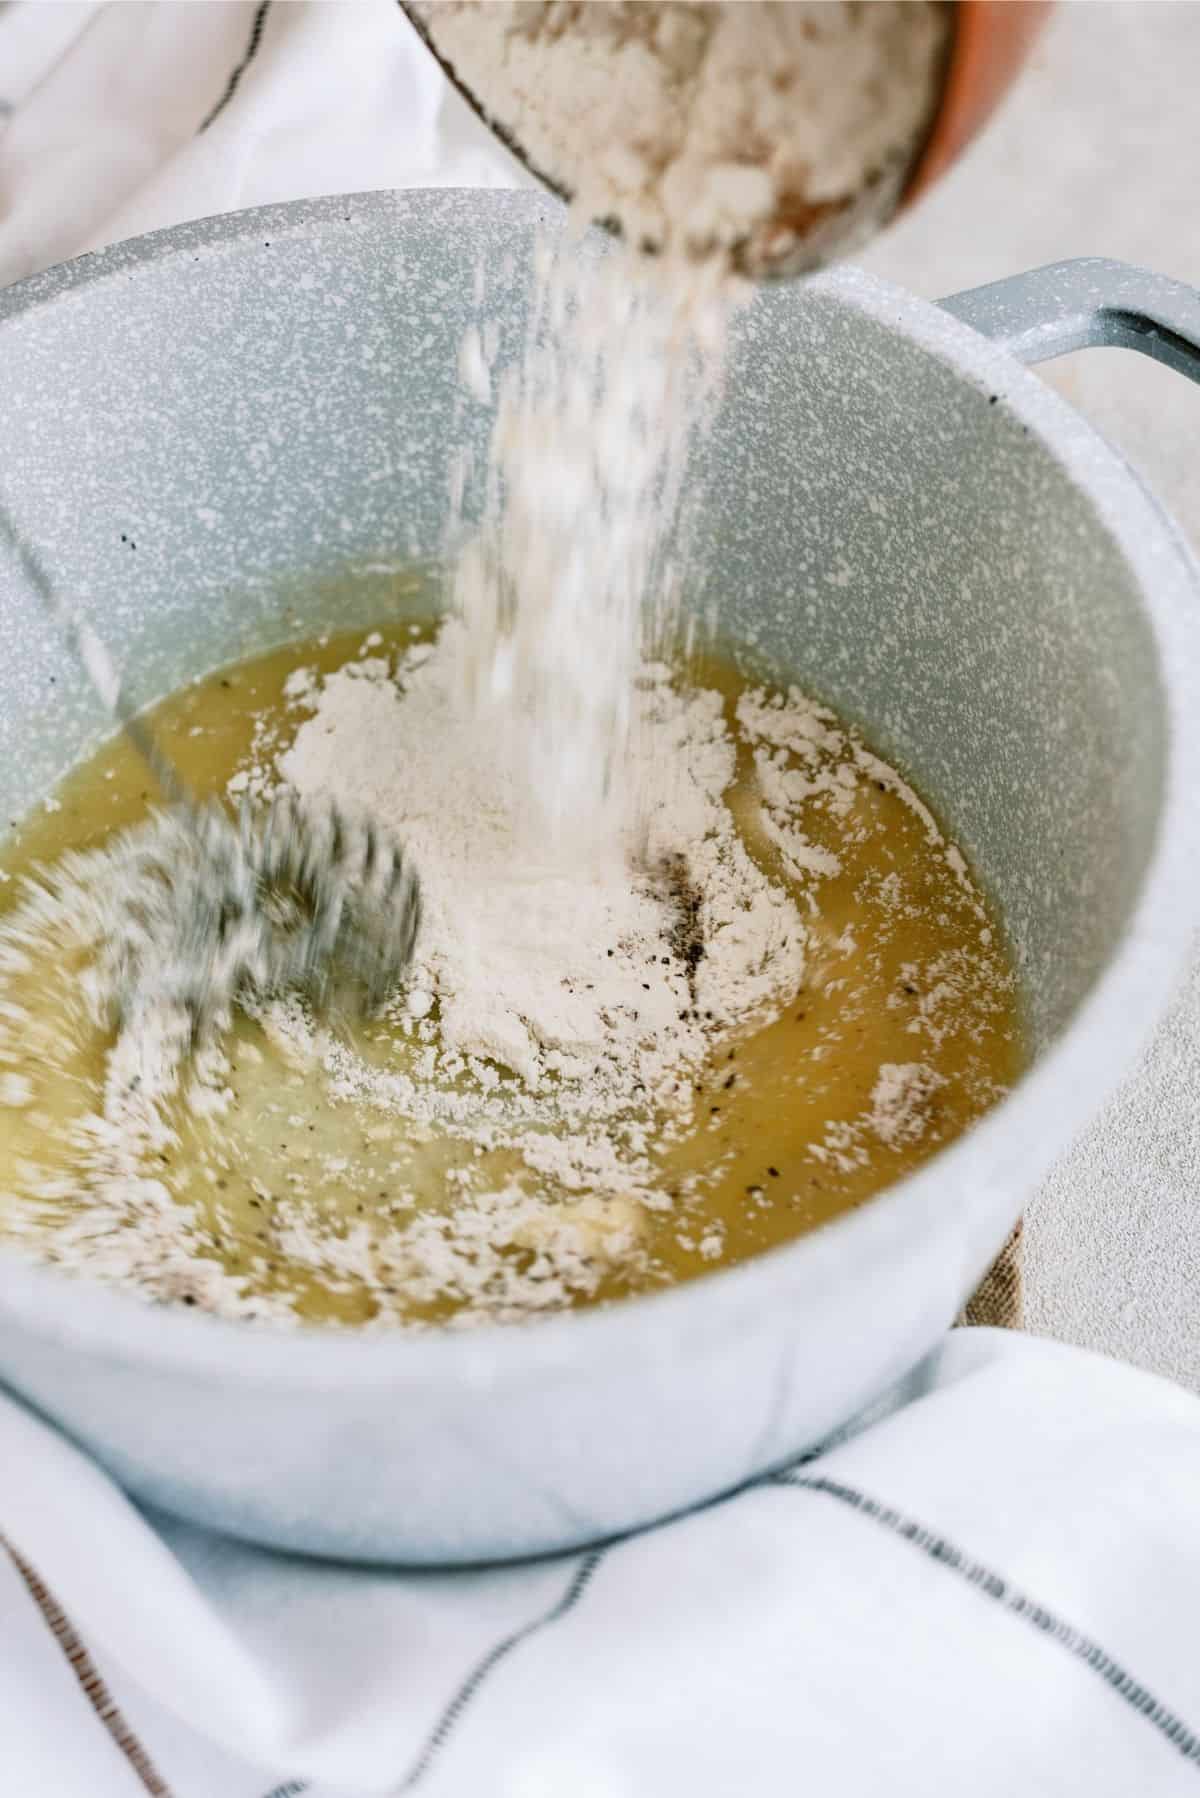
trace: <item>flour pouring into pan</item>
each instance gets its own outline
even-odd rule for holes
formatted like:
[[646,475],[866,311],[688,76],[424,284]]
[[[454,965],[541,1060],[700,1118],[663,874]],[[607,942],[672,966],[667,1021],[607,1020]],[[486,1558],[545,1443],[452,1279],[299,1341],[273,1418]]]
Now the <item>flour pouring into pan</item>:
[[[655,1290],[791,1239],[912,1169],[996,1101],[1019,1065],[1012,978],[999,928],[962,857],[911,787],[848,725],[772,669],[746,671],[723,659],[709,619],[698,632],[700,458],[722,397],[728,340],[748,291],[724,231],[651,262],[566,239],[542,246],[531,269],[481,268],[473,323],[459,347],[463,420],[486,407],[487,455],[454,457],[443,617],[301,643],[219,674],[162,703],[156,725],[196,793],[263,803],[290,791],[378,821],[403,845],[422,882],[422,930],[408,975],[374,1017],[315,1011],[302,994],[249,992],[200,1056],[146,1018],[113,1039],[105,954],[123,899],[122,870],[155,844],[138,770],[111,744],[65,783],[55,811],[27,821],[6,859],[11,904],[0,918],[0,1231],[57,1265],[229,1317],[381,1327],[474,1326]],[[516,351],[499,329],[523,278],[533,288]]]

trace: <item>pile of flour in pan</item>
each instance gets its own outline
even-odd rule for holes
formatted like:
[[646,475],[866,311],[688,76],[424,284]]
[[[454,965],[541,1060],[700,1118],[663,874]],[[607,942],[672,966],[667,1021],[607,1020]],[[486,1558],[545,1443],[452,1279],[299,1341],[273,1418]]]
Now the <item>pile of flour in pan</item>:
[[[805,928],[793,899],[750,857],[722,797],[734,774],[735,746],[719,693],[681,687],[662,665],[643,665],[635,684],[627,777],[638,801],[626,834],[597,838],[589,852],[563,857],[552,839],[539,845],[527,831],[528,790],[460,699],[464,626],[451,620],[433,645],[410,650],[393,672],[381,657],[350,664],[308,693],[312,712],[279,762],[279,774],[300,793],[355,801],[399,832],[422,874],[423,931],[403,1008],[416,1021],[437,1009],[435,1062],[441,1073],[466,1073],[485,1091],[498,1070],[516,1077],[530,1095],[555,1095],[564,1125],[581,1130],[579,1166],[572,1168],[569,1135],[554,1152],[570,1185],[581,1185],[598,1149],[589,1131],[623,1115],[690,1112],[691,1075],[709,1055],[714,1035],[789,1002],[803,975]],[[629,1169],[614,1174],[628,1190]]]

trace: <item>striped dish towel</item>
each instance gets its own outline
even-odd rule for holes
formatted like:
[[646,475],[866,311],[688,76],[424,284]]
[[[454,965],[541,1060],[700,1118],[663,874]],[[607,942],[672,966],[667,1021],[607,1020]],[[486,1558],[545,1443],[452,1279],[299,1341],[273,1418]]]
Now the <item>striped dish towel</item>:
[[505,1569],[393,1573],[285,1559],[139,1513],[81,1453],[11,1401],[0,1399],[0,1523],[9,1551],[0,1557],[0,1793],[28,1798],[350,1798],[418,1792],[431,1798],[755,1798],[811,1791],[843,1798],[1017,1798],[1164,1798],[1200,1792],[1200,1665],[1193,1624],[1200,1605],[1200,1401],[1164,1381],[1076,1350],[1004,1331],[957,1330],[885,1414],[820,1455],[667,1525],[591,1551]]

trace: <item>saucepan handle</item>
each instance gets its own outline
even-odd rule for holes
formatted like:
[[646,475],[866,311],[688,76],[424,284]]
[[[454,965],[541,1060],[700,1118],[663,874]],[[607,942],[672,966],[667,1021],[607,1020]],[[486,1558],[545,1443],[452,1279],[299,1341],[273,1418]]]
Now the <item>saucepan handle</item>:
[[953,295],[939,302],[945,310],[1029,365],[1085,347],[1106,346],[1137,350],[1200,382],[1200,289],[1142,268],[1102,257],[1063,261]]

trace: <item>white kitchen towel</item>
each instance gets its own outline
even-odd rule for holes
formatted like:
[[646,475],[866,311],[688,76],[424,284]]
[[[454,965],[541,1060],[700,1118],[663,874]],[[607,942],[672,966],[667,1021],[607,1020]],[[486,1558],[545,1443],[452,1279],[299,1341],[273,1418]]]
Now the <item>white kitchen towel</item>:
[[0,6],[0,286],[88,249],[184,220],[274,201],[328,193],[417,186],[515,186],[529,180],[443,77],[394,0],[117,0],[111,4],[51,5],[44,0],[11,0]]
[[292,1560],[140,1514],[81,1453],[12,1402],[0,1399],[0,1529],[26,1574],[0,1559],[0,1791],[8,1798],[349,1798],[417,1792],[440,1798],[758,1798],[814,1792],[837,1798],[1016,1798],[1163,1798],[1200,1791],[1200,1400],[1156,1378],[1076,1350],[1003,1332],[964,1329],[951,1336],[889,1415],[820,1456],[667,1525],[598,1549],[505,1569],[389,1573]]

